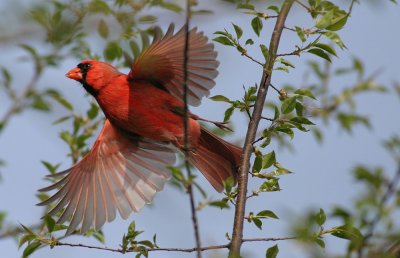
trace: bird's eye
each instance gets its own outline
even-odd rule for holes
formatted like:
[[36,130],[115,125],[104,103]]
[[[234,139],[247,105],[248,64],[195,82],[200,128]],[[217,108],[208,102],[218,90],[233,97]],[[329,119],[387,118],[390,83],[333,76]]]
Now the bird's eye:
[[89,69],[91,67],[90,63],[81,63],[77,65],[78,69],[79,67],[83,73],[86,73]]

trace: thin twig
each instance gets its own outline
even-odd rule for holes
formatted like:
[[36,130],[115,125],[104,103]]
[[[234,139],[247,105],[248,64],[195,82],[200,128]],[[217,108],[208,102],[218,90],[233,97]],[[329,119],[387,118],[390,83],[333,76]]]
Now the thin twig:
[[261,115],[261,119],[268,120],[268,121],[272,121],[272,122],[276,120],[271,118],[270,118],[262,116]]
[[281,91],[274,86],[274,85],[270,83],[270,86],[279,94],[281,94]]
[[238,177],[238,189],[237,202],[235,208],[235,216],[229,258],[236,258],[240,257],[240,251],[243,240],[243,227],[245,212],[247,192],[248,174],[250,166],[250,160],[253,149],[253,143],[256,136],[257,129],[259,124],[266,97],[271,80],[271,76],[280,39],[286,18],[292,5],[295,0],[286,0],[283,4],[275,25],[275,27],[271,39],[268,58],[266,65],[264,66],[263,73],[252,116],[250,120],[246,136],[242,157],[239,176]]
[[265,64],[257,60],[251,56],[249,55],[245,52],[243,53],[242,54],[242,55],[248,58],[254,62],[262,66],[266,65]]
[[308,11],[310,11],[310,8],[298,0],[295,0],[295,2],[304,8]]
[[189,124],[188,97],[188,87],[187,83],[188,79],[188,67],[189,35],[190,9],[190,1],[188,0],[186,2],[186,13],[185,34],[184,57],[183,69],[184,73],[184,82],[183,80],[184,92],[183,96],[184,102],[184,143],[185,161],[185,165],[189,181],[187,185],[187,191],[190,199],[191,217],[194,231],[196,246],[197,258],[201,258],[201,245],[199,229],[197,216],[192,183],[192,177],[189,160],[190,151],[189,134]]
[[[220,245],[213,245],[201,247],[185,248],[166,248],[168,247],[162,248],[159,247],[155,248],[147,248],[146,250],[149,252],[159,251],[180,252],[197,252],[200,248],[200,251],[204,251],[229,248],[230,247],[230,243],[226,244]],[[119,248],[111,248],[107,247],[97,246],[82,244],[67,243],[58,241],[51,242],[55,240],[48,240],[50,241],[45,240],[44,242],[49,242],[54,244],[51,246],[62,246],[77,247],[93,249],[101,250],[120,253],[125,253],[138,252],[138,250],[131,249],[126,251]],[[242,239],[243,242],[273,242],[278,241],[293,240],[298,238],[296,237],[277,237],[275,238],[271,237],[269,238],[254,238]]]
[[292,28],[285,26],[284,25],[284,29],[291,31],[296,32],[296,30]]

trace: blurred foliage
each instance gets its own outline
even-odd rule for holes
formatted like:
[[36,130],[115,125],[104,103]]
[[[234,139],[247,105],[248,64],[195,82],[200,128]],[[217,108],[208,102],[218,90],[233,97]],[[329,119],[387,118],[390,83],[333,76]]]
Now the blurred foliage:
[[[118,67],[126,67],[148,46],[155,31],[158,17],[149,14],[152,9],[162,10],[160,16],[172,12],[181,13],[184,8],[173,1],[159,0],[116,0],[112,1],[94,0],[88,1],[78,0],[41,2],[29,5],[29,21],[37,26],[44,37],[43,41],[18,44],[32,67],[33,75],[22,89],[15,84],[16,73],[9,66],[1,65],[0,88],[11,104],[0,117],[0,134],[14,116],[26,110],[51,112],[56,105],[64,108],[68,115],[58,118],[53,124],[65,123],[67,129],[60,132],[60,138],[69,148],[68,155],[74,164],[91,148],[86,144],[103,122],[98,105],[91,102],[88,110],[81,114],[75,110],[73,104],[56,89],[40,87],[39,82],[49,68],[58,66],[68,59],[100,59],[112,62]],[[274,62],[274,72],[289,72],[296,68],[290,61],[292,56],[312,55],[316,59],[308,63],[307,81],[300,85],[270,85],[270,91],[274,90],[276,98],[265,103],[265,114],[262,118],[267,124],[263,123],[259,130],[258,137],[254,143],[253,162],[250,173],[259,186],[249,192],[248,199],[281,190],[279,179],[285,175],[289,175],[293,172],[278,161],[279,151],[270,149],[272,141],[283,147],[294,148],[288,139],[299,137],[298,132],[312,133],[318,141],[323,142],[324,127],[315,125],[319,119],[325,126],[335,122],[343,131],[350,133],[361,125],[371,128],[374,123],[357,108],[356,95],[367,92],[387,93],[389,89],[376,82],[376,75],[366,75],[362,59],[354,58],[350,67],[336,67],[335,59],[346,46],[340,36],[341,29],[347,25],[355,1],[338,5],[332,2],[319,0],[295,1],[314,22],[313,27],[307,28],[302,23],[285,29],[297,35],[299,46],[295,45],[292,52],[278,54]],[[329,249],[325,250],[325,238],[329,236],[348,240],[347,251],[334,257],[399,257],[400,230],[396,218],[400,205],[400,191],[397,184],[400,179],[400,136],[396,135],[383,142],[385,147],[399,166],[388,172],[379,163],[375,169],[359,164],[353,170],[354,180],[365,189],[354,202],[353,208],[334,207],[329,211],[321,210],[304,215],[293,227],[293,234],[307,247],[312,257],[330,257]],[[266,23],[272,22],[280,12],[280,4],[272,5],[263,1],[229,0],[240,11],[248,15],[252,32],[244,31],[242,24],[235,24],[225,29],[216,29],[214,41],[234,49],[245,58],[262,66],[270,59],[268,47],[259,40]],[[5,223],[6,211],[0,211],[0,238],[15,237],[23,231],[23,235],[19,237],[19,247],[24,246],[23,257],[28,256],[43,246],[55,246],[64,238],[61,234],[68,226],[58,224],[54,218],[47,216],[36,225],[18,227]],[[183,172],[183,164],[170,168],[173,175],[172,184],[183,191],[191,183],[202,198],[198,203],[197,211],[209,207],[228,209],[236,205],[237,189],[232,178],[225,182],[225,190],[221,199],[211,200],[204,189],[196,181],[196,176],[186,177]],[[260,86],[251,82],[243,88],[243,98],[235,100],[219,94],[210,98],[215,101],[225,102],[228,106],[223,117],[224,122],[228,122],[234,113],[242,113],[250,119]],[[122,239],[121,252],[134,251],[138,256],[148,257],[148,251],[157,247],[156,236],[151,240],[137,240],[141,233],[133,221]],[[254,211],[246,211],[246,221],[264,232],[264,225],[280,218],[266,206]],[[332,78],[345,75],[355,77],[354,81],[337,92],[332,90]],[[103,232],[91,230],[84,235],[97,239],[100,243],[105,244]],[[279,246],[274,244],[265,251],[265,257],[279,257]],[[50,174],[56,173],[59,165],[43,161],[44,166]],[[204,14],[209,12],[195,7],[197,1],[193,1],[193,14]],[[249,49],[257,49],[263,61],[249,55]],[[40,201],[49,198],[46,194],[41,193],[36,196]],[[330,219],[339,225],[326,228]],[[43,214],[52,207],[48,206]],[[243,38],[251,33],[251,37]]]

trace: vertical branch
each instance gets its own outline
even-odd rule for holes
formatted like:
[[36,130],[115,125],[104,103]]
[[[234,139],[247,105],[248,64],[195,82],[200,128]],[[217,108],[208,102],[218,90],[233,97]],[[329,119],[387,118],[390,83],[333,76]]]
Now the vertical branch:
[[295,0],[285,0],[277,19],[271,39],[269,49],[269,56],[263,70],[263,73],[254,108],[249,124],[244,145],[238,181],[238,192],[235,210],[235,214],[232,237],[229,255],[230,258],[240,258],[240,251],[243,240],[243,227],[245,212],[247,190],[248,178],[248,173],[250,166],[250,160],[253,148],[253,144],[261,117],[262,112],[269,86],[271,81],[271,77],[274,64],[280,39],[286,18],[292,5]]
[[197,217],[194,196],[192,184],[192,177],[189,160],[190,151],[189,136],[189,123],[188,100],[188,87],[187,83],[188,79],[188,73],[187,69],[188,65],[189,37],[189,33],[190,11],[190,0],[186,0],[186,22],[184,26],[185,32],[184,57],[183,69],[184,73],[184,92],[183,96],[184,102],[184,143],[185,161],[185,165],[187,172],[188,179],[187,190],[190,199],[191,217],[194,231],[196,246],[196,253],[197,258],[201,258],[201,247],[200,236]]

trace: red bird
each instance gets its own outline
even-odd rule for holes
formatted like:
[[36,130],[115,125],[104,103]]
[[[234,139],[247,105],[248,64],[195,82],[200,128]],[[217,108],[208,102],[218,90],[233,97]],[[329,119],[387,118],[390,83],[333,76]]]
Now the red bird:
[[[183,66],[184,56],[185,32],[183,28],[174,35],[172,25],[164,37],[155,36],[153,42],[134,62],[128,75],[122,73],[110,64],[94,60],[84,60],[65,75],[79,82],[96,100],[106,116],[104,127],[89,153],[79,162],[69,169],[55,175],[66,175],[56,183],[39,191],[59,190],[47,200],[38,205],[46,205],[58,201],[48,215],[54,215],[65,208],[57,223],[63,223],[68,219],[72,219],[66,234],[72,233],[81,223],[81,232],[85,232],[93,226],[97,230],[107,221],[111,221],[115,218],[117,209],[123,219],[127,219],[132,211],[137,212],[147,203],[151,202],[156,192],[161,191],[165,183],[172,176],[165,166],[174,164],[176,150],[182,150],[184,146]],[[205,120],[189,112],[189,123],[190,161],[197,167],[216,190],[222,192],[224,180],[230,177],[236,178],[242,150],[214,135],[200,126],[199,120]],[[217,54],[212,43],[202,33],[192,29],[189,33],[188,66],[188,103],[195,106],[199,105],[203,96],[209,96],[209,90],[215,85],[214,78],[218,75],[217,68],[219,63],[216,59]]]

